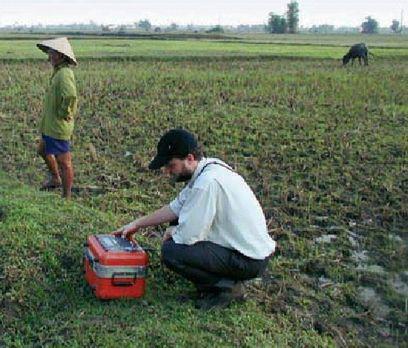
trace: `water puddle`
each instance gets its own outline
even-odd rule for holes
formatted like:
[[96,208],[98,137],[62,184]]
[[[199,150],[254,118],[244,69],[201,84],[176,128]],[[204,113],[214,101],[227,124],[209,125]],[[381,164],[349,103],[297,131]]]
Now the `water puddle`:
[[398,275],[395,276],[388,280],[388,282],[390,286],[394,289],[394,291],[403,296],[407,299],[408,297],[408,286],[407,282],[402,279],[403,278]]
[[369,258],[368,253],[366,250],[356,251],[358,250],[353,250],[351,254],[351,258],[358,264],[360,265],[361,264],[367,262]]
[[368,308],[377,319],[381,319],[386,317],[390,313],[390,309],[387,305],[383,303],[381,296],[372,288],[368,287],[358,287],[359,294],[358,295],[359,299],[364,306]]
[[362,262],[357,266],[356,270],[368,273],[380,275],[387,275],[388,273],[389,272],[385,271],[384,267],[375,264],[371,265],[366,265],[366,264]]
[[326,234],[328,235],[323,235],[314,239],[315,242],[318,243],[330,243],[336,240],[337,239],[337,235],[331,234]]
[[[370,253],[362,247],[362,239],[364,238],[354,231],[348,231],[348,239],[352,248],[351,253],[351,258],[356,264],[356,270],[362,274],[369,274],[379,276],[384,280],[387,285],[397,293],[405,298],[406,304],[408,300],[408,271],[404,271],[399,274],[394,274],[386,270],[383,266],[373,263],[374,260],[370,257]],[[378,319],[385,319],[389,314],[391,309],[385,304],[381,294],[377,292],[374,288],[363,286],[358,287],[358,300]],[[401,237],[395,234],[389,234],[388,237],[391,241],[398,243],[402,243],[403,241]],[[350,221],[349,226],[354,229],[357,225],[354,221]],[[369,224],[372,222],[367,220],[365,223]]]

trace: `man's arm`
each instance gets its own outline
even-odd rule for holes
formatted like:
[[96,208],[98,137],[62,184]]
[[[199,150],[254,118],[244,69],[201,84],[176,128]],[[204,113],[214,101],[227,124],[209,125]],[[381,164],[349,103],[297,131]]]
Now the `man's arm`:
[[121,236],[124,238],[129,238],[141,228],[159,225],[163,223],[169,222],[177,218],[173,211],[167,205],[146,216],[140,218],[128,224],[113,232],[117,236]]
[[77,108],[77,94],[74,75],[72,71],[68,70],[60,71],[59,78],[58,91],[59,97],[58,118],[63,119],[67,121],[72,121],[75,115]]

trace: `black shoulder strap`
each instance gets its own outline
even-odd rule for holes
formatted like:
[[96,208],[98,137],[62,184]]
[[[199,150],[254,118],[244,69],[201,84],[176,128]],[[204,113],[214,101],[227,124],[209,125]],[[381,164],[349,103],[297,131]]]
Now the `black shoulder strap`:
[[192,188],[195,182],[198,178],[204,171],[208,166],[213,164],[221,166],[235,173],[235,172],[232,168],[225,164],[214,161],[212,162],[208,162],[210,163],[205,164],[198,174],[194,180],[194,181],[189,184],[189,187]]

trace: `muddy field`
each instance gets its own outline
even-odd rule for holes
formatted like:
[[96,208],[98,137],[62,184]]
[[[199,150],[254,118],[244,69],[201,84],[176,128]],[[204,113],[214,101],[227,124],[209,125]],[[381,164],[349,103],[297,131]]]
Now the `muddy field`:
[[[157,140],[164,131],[173,127],[184,127],[196,133],[210,155],[222,158],[244,176],[254,190],[266,214],[270,233],[278,241],[279,249],[264,280],[251,285],[254,303],[264,315],[283,316],[296,324],[300,331],[310,330],[339,346],[383,344],[400,345],[407,336],[408,260],[407,256],[408,186],[408,101],[407,93],[408,65],[404,56],[378,59],[367,68],[358,66],[342,68],[335,59],[259,59],[242,56],[234,58],[144,60],[84,61],[75,69],[80,99],[80,105],[73,142],[76,193],[73,202],[116,216],[116,221],[123,223],[169,201],[181,187],[171,185],[158,173],[148,172],[147,165],[154,153]],[[0,170],[34,188],[40,187],[46,169],[35,153],[35,143],[39,136],[37,129],[50,70],[45,61],[0,61]],[[160,230],[147,232],[149,244],[157,245]]]

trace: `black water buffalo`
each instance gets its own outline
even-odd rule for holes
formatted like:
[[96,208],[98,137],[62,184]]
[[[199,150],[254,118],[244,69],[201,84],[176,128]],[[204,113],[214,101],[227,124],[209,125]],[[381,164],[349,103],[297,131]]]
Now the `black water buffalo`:
[[351,58],[353,65],[355,57],[356,59],[357,57],[361,66],[361,59],[363,59],[365,65],[368,65],[368,50],[367,46],[363,43],[359,43],[352,46],[351,47],[346,55],[343,56],[343,65],[346,65],[350,60]]

